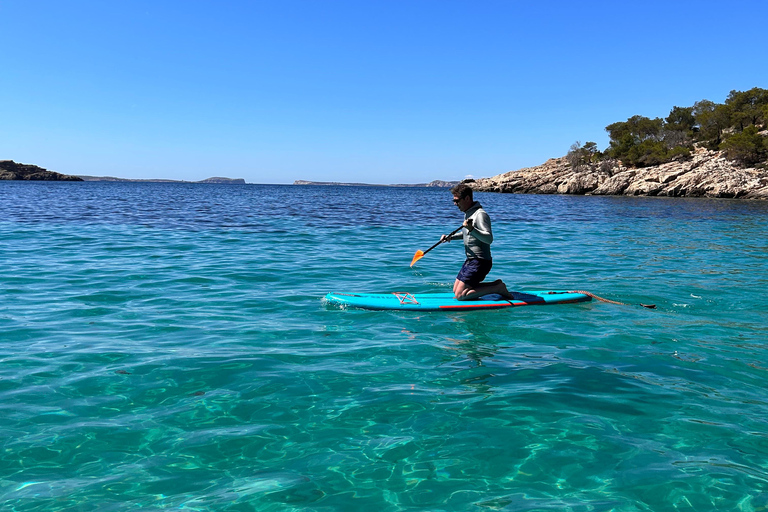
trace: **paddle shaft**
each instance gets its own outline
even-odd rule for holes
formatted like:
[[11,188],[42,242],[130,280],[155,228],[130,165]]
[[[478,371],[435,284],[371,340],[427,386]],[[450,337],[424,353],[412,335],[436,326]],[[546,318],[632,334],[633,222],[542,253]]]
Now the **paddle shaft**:
[[[442,243],[444,242],[441,240],[436,243],[424,252],[422,256],[426,254],[436,247]],[[449,238],[455,234],[463,228],[464,226],[462,225],[447,235],[447,238]]]

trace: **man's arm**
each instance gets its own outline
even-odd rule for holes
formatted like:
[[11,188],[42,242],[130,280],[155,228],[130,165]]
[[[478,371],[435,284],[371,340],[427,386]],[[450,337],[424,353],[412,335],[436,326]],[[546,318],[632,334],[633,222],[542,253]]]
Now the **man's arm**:
[[469,223],[472,229],[468,229],[472,235],[480,241],[487,244],[491,244],[493,240],[493,235],[492,233],[490,219],[486,212],[479,212],[472,218],[468,219],[467,223]]

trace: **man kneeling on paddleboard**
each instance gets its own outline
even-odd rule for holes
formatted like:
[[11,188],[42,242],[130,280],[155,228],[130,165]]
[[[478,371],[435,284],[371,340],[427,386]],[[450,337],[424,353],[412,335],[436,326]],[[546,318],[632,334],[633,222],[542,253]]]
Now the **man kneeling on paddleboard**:
[[466,259],[454,283],[453,291],[457,300],[470,300],[491,294],[498,294],[507,299],[513,298],[502,281],[498,280],[488,283],[482,282],[491,270],[492,264],[490,245],[493,240],[490,218],[479,202],[473,200],[473,189],[464,184],[459,184],[449,190],[453,196],[453,202],[465,215],[462,232],[450,235],[442,235],[441,242],[448,242],[455,239],[463,238],[466,255]]

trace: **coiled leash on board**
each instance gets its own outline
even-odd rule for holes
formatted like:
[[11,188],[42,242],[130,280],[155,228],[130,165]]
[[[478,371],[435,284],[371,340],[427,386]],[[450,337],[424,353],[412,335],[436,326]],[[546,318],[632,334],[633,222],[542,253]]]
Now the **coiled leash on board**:
[[[631,306],[632,304],[625,303],[611,300],[600,297],[592,293],[586,291],[580,290],[575,290],[568,293],[578,293],[586,295],[591,297],[599,301],[609,303],[620,305],[624,305]],[[639,303],[639,305],[645,308],[652,309],[656,309],[656,305],[652,304],[645,304]]]

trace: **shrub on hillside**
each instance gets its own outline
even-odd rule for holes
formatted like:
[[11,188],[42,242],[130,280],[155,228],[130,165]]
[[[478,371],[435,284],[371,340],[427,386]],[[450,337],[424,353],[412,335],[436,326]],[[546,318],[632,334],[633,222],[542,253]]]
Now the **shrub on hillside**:
[[572,167],[575,168],[579,166],[597,162],[603,154],[598,151],[596,142],[587,142],[582,146],[578,140],[571,147],[566,157],[567,160]]
[[768,156],[768,144],[765,137],[760,135],[756,126],[752,125],[747,127],[742,131],[729,136],[721,145],[726,157],[746,165],[753,165],[765,160]]

